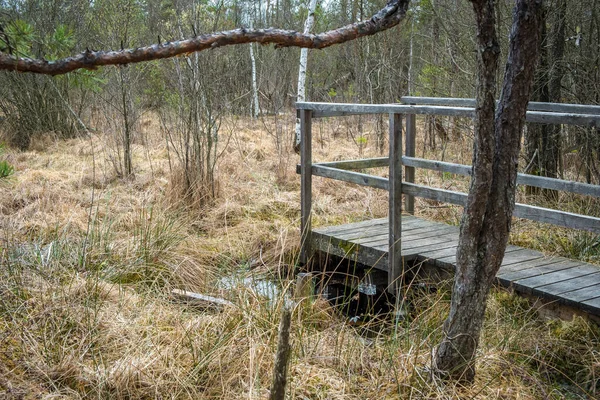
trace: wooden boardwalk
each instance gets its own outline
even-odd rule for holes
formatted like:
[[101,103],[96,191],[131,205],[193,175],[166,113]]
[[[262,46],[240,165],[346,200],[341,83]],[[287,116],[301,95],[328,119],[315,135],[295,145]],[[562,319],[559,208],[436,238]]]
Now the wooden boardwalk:
[[[549,257],[537,251],[509,245],[497,277],[500,284],[512,288],[521,293],[538,297],[546,301],[573,308],[595,316],[600,316],[600,266],[559,257]],[[337,226],[332,226],[311,230],[309,249],[350,259],[384,271],[388,271],[389,228],[388,218],[384,218]],[[458,227],[430,221],[404,214],[401,220],[401,254],[405,262],[412,261],[421,261],[449,270],[454,270],[459,231]]]
[[[343,104],[298,102],[296,106],[300,120],[301,144],[301,162],[298,168],[301,178],[301,246],[300,263],[307,264],[314,251],[346,258],[386,272],[376,278],[387,277],[386,290],[393,295],[397,293],[404,266],[420,262],[435,266],[431,271],[454,271],[459,232],[457,227],[428,221],[414,217],[415,197],[462,206],[467,204],[468,194],[432,186],[416,179],[416,172],[422,169],[466,176],[471,174],[473,166],[416,157],[417,115],[471,118],[476,114],[475,99],[455,99],[403,97],[398,104]],[[497,276],[499,284],[513,288],[519,293],[532,296],[553,311],[585,313],[600,322],[600,267],[586,263],[557,257],[548,257],[539,252],[508,245],[502,266]],[[389,119],[389,152],[387,157],[353,160],[313,162],[312,147],[312,119],[364,114],[387,114]],[[388,218],[313,230],[311,225],[313,177],[336,180],[386,191],[390,194]],[[583,126],[589,128],[600,128],[600,106],[530,102],[526,116],[527,123],[536,123]],[[516,203],[513,216],[565,228],[583,230],[600,235],[600,218],[596,215],[587,215],[533,205]],[[543,189],[600,199],[600,185],[519,173],[515,183]],[[388,167],[388,177],[368,174],[367,169]]]

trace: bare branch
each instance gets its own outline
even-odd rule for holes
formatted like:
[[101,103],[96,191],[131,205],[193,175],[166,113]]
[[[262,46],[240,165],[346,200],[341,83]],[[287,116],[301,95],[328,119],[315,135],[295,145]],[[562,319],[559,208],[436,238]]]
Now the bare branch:
[[201,35],[190,39],[172,42],[154,44],[149,46],[132,49],[126,49],[118,51],[92,51],[88,50],[75,56],[53,61],[38,59],[20,58],[0,52],[0,70],[4,70],[36,73],[50,75],[60,75],[79,69],[95,69],[100,66],[111,65],[120,65],[162,59],[229,45],[240,44],[255,42],[263,44],[273,43],[278,47],[298,47],[320,49],[377,33],[395,26],[405,17],[410,0],[389,0],[386,6],[369,19],[316,35],[302,33],[295,31],[270,28],[266,29],[238,29]]

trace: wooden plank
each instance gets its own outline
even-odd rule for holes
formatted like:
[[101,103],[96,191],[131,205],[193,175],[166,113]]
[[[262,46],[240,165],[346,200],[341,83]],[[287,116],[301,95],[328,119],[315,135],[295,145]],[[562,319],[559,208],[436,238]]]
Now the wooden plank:
[[[591,196],[600,197],[600,185],[596,185],[558,179],[537,176],[519,173],[517,179],[517,184],[532,186],[548,189],[557,190]],[[427,169],[442,172],[447,172],[464,176],[470,176],[472,171],[472,166],[444,162],[404,156],[403,159],[403,164],[408,166]]]
[[[431,237],[437,237],[444,236],[451,233],[457,239],[458,237],[454,230],[451,229],[435,231],[427,230],[427,231],[411,234],[414,231],[402,231],[402,239],[403,247],[408,246],[410,242],[422,240]],[[350,239],[357,244],[366,245],[385,243],[389,237],[387,231],[386,233],[382,233],[367,235],[357,238]]]
[[[445,226],[433,226],[426,221],[420,221],[422,222],[409,225],[402,224],[402,239],[403,243],[408,241],[421,239],[422,238],[432,236],[438,236],[442,234],[452,233],[457,231],[455,227]],[[335,236],[348,240],[354,240],[358,243],[362,243],[363,244],[368,242],[383,241],[387,240],[389,234],[387,230],[381,230],[377,231],[369,231],[368,234],[350,236],[342,235],[344,236],[337,235]]]
[[467,195],[463,193],[441,189],[433,188],[428,187],[411,183],[403,182],[402,189],[403,193],[415,196],[452,204],[463,206],[466,203]]
[[373,219],[344,224],[342,225],[335,225],[317,228],[313,230],[323,233],[342,231],[364,227],[368,227],[373,225],[384,224],[388,223],[388,218],[379,218],[377,219]]
[[[529,102],[527,110],[532,111],[567,112],[589,114],[600,114],[600,106],[561,103]],[[476,100],[472,98],[446,98],[420,97],[404,96],[399,100],[403,103],[411,104],[430,105],[469,107],[476,107]]]
[[[596,272],[590,275],[585,275],[561,281],[552,282],[547,284],[536,287],[538,289],[551,294],[560,295],[570,292],[578,292],[589,287],[596,287],[597,295],[595,296],[600,296],[600,268],[596,268]],[[579,299],[583,301],[587,299]]]
[[534,260],[522,263],[517,264],[513,264],[501,266],[498,275],[506,274],[520,271],[528,269],[538,267],[536,266],[546,265],[565,262],[565,259],[561,259],[544,257],[544,258]]
[[[406,127],[405,150],[405,155],[409,157],[414,157],[416,149],[416,117],[413,113],[406,116]],[[405,166],[405,181],[411,183],[415,183],[415,167]],[[407,213],[414,214],[414,196],[406,195],[405,198],[405,209]]]
[[306,264],[308,261],[311,253],[310,244],[311,222],[312,194],[312,176],[311,172],[312,162],[312,110],[300,110],[301,149],[301,245],[300,262]]
[[581,264],[572,268],[571,268],[548,272],[536,276],[515,280],[519,284],[533,288],[535,288],[557,282],[567,281],[574,278],[590,275],[598,272],[598,269],[593,267],[590,265]]
[[438,258],[443,258],[448,257],[456,253],[456,249],[458,246],[458,241],[452,244],[452,246],[444,248],[437,247],[433,246],[424,248],[420,251],[419,255],[424,258],[430,260],[434,260]]
[[516,203],[513,215],[519,218],[524,218],[537,221],[570,228],[584,230],[600,234],[600,218],[591,217],[562,211],[555,210],[534,206],[520,204]]
[[591,308],[595,315],[600,315],[599,313],[600,309],[600,297],[598,297],[593,299],[584,301],[579,304],[581,304],[587,306]]
[[517,177],[517,184],[539,187],[541,188],[557,190],[589,196],[600,197],[600,185],[596,185],[578,182],[557,179],[526,174],[519,173]]
[[[388,235],[389,229],[389,223],[386,219],[385,223],[381,223],[373,226],[344,230],[329,231],[328,234],[335,237],[346,240],[350,240],[373,236],[374,235]],[[402,222],[402,229],[410,230],[427,225],[427,221],[416,219],[414,221]]]
[[526,262],[544,258],[543,254],[539,252],[521,248],[515,251],[509,253],[505,253],[501,266],[506,266],[514,264]]
[[349,170],[358,169],[362,169],[382,167],[389,167],[389,157],[381,157],[379,158],[361,159],[353,160],[349,160],[330,162],[325,162],[315,163],[314,165],[324,166],[333,168]]
[[[408,242],[403,246],[403,250],[413,249],[430,245],[435,245],[445,243],[450,243],[454,241],[452,237],[439,236],[441,237],[435,237],[425,238],[419,241],[412,241]],[[384,239],[381,241],[366,243],[361,246],[368,247],[372,247],[381,250],[386,250],[389,246]]]
[[414,238],[421,238],[433,236],[449,234],[450,233],[454,233],[458,235],[459,231],[457,227],[448,225],[444,226],[428,225],[423,227],[411,230],[405,233],[403,231],[403,238],[405,241],[410,240]]
[[391,104],[359,104],[337,103],[305,102],[296,102],[296,109],[308,109],[313,111],[313,118],[339,116],[343,116],[367,114],[409,114],[432,115],[442,115],[468,117],[473,118],[475,113],[473,108],[438,106],[430,106]]
[[528,111],[526,115],[526,121],[532,123],[557,124],[584,126],[594,128],[600,128],[600,115],[571,113],[533,111]]
[[425,159],[405,156],[402,159],[404,165],[417,168],[422,168],[442,172],[447,172],[460,175],[466,176],[470,176],[472,171],[472,166],[465,165]]
[[[525,249],[517,248],[506,252],[503,260],[502,265],[508,265],[517,263],[522,262],[530,261],[536,258],[540,258],[542,254],[533,255],[530,250]],[[449,264],[456,265],[456,254],[453,254],[447,257],[437,257],[435,261],[445,264]],[[509,248],[506,249],[509,250]]]
[[401,221],[402,205],[402,115],[394,113],[389,115],[389,155],[390,159],[389,166],[389,234],[388,238],[389,242],[388,269],[388,291],[395,295],[398,293],[401,286],[401,280],[404,273],[403,268],[401,248],[402,250],[402,225]]
[[600,285],[596,284],[597,285],[590,286],[576,290],[563,293],[559,294],[563,297],[569,300],[577,302],[582,302],[594,299],[600,297]]
[[519,270],[507,271],[500,271],[497,277],[502,279],[512,281],[516,281],[543,274],[545,274],[560,270],[572,268],[576,267],[581,264],[571,261],[566,262],[552,262],[545,264]]
[[338,180],[363,186],[371,187],[384,190],[389,190],[389,183],[387,178],[366,174],[328,167],[317,165],[312,165],[312,174],[318,176],[325,177],[331,179]]

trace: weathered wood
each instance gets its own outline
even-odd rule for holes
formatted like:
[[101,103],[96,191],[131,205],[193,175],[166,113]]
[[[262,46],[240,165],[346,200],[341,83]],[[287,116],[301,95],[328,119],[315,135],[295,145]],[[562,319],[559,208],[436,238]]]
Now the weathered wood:
[[574,229],[584,230],[600,234],[600,218],[576,214],[534,206],[520,204],[516,204],[515,209],[513,214],[515,217],[528,219]]
[[519,173],[517,177],[517,183],[523,185],[533,186],[546,189],[558,190],[573,193],[597,197],[600,197],[600,185],[596,185],[552,178]]
[[234,304],[227,300],[220,298],[201,294],[189,291],[182,290],[178,289],[172,289],[171,293],[173,297],[179,300],[194,306],[205,308],[224,309],[222,308],[234,306],[232,305]]
[[[314,110],[314,118],[368,114],[398,113],[403,114],[434,115],[474,118],[475,113],[474,108],[469,107],[435,106],[423,105],[375,104],[322,103],[309,103],[297,102],[295,108]],[[567,113],[535,111],[526,111],[526,122],[536,123],[574,125],[593,127],[600,127],[600,115],[595,114]]]
[[311,239],[315,250],[356,261],[380,270],[387,271],[388,267],[388,248],[381,250],[370,247],[357,245],[349,241],[340,240],[331,236],[321,234],[317,232],[313,232]]
[[[360,244],[360,240],[372,240],[376,237],[385,237],[387,240],[389,233],[389,224],[386,220],[387,223],[370,226],[372,227],[354,229],[349,231],[337,232],[333,234],[340,239],[349,240],[353,240]],[[403,237],[407,232],[410,233],[414,229],[427,226],[426,222],[422,220],[418,220],[414,221],[411,221],[407,223],[402,222],[402,227]]]
[[[596,185],[577,182],[531,175],[519,173],[517,177],[517,183],[530,186],[563,191],[585,195],[600,197],[600,185]],[[443,172],[447,172],[470,177],[472,170],[471,166],[425,159],[403,156],[403,165],[408,166],[422,168]]]
[[[511,287],[519,292],[567,305],[594,315],[600,315],[600,310],[581,302],[590,301],[600,295],[600,267],[559,257],[555,258],[545,257],[542,253],[509,244],[506,249],[502,265],[497,275],[497,282],[504,286]],[[332,227],[315,229],[312,236],[313,248],[322,252],[346,258],[379,270],[388,271],[389,243],[389,231],[387,218]],[[456,253],[458,241],[458,227],[430,221],[412,216],[402,216],[402,243],[401,256],[405,267],[408,260],[424,262],[448,272],[454,271],[456,262]]]
[[389,189],[389,253],[388,260],[389,264],[388,271],[388,290],[393,294],[399,293],[400,288],[402,284],[403,271],[401,238],[402,226],[401,220],[402,206],[402,115],[398,114],[389,114],[389,179],[388,185]]
[[404,182],[402,189],[403,193],[412,195],[416,197],[420,197],[441,202],[464,206],[466,202],[467,196],[466,194],[459,192],[452,191],[428,187],[416,184],[408,183]]
[[[513,215],[518,218],[523,218],[565,227],[570,228],[591,231],[589,232],[600,233],[600,218],[588,216],[534,206],[527,205],[516,203]],[[407,193],[416,196],[447,203],[464,206],[468,195],[463,193],[433,188],[415,184],[403,183],[403,193]]]
[[559,270],[572,268],[581,264],[573,261],[567,261],[565,262],[549,262],[546,264],[540,265],[530,268],[523,269],[519,269],[512,271],[504,271],[500,270],[497,276],[502,279],[509,280],[514,282],[531,277],[541,275]]
[[339,232],[357,229],[362,228],[366,228],[374,225],[387,224],[389,219],[385,218],[379,218],[377,219],[373,219],[356,222],[340,225],[336,225],[316,228],[315,231],[318,231],[322,233]]
[[311,170],[312,166],[312,110],[300,110],[301,150],[301,243],[300,263],[307,263],[309,259],[311,250],[310,247],[311,219],[312,197],[312,174]]
[[449,116],[474,117],[474,109],[472,108],[433,106],[405,105],[395,104],[358,104],[340,103],[296,102],[296,108],[301,109],[311,109],[315,118],[337,116],[368,114],[410,114],[433,115],[444,115]]
[[[560,293],[561,296],[567,299],[577,302],[582,302],[596,298],[600,297],[600,284],[596,284],[588,287],[583,287],[577,290],[567,292],[563,293]],[[546,288],[540,288],[542,290]]]
[[312,175],[319,176],[355,184],[384,190],[388,190],[389,186],[388,179],[372,175],[355,172],[318,165],[312,165]]
[[[595,269],[594,273],[590,274],[585,274],[584,276],[574,277],[569,275],[568,279],[560,281],[554,279],[547,283],[538,287],[537,288],[551,294],[558,295],[571,292],[579,292],[579,290],[590,287],[595,287],[595,292],[589,294],[593,294],[594,298],[600,296],[600,269]],[[586,297],[588,298],[579,298],[580,301],[587,300],[593,297]],[[558,278],[558,276],[553,274],[552,278]],[[581,296],[581,292],[577,294]]]
[[407,166],[426,169],[443,172],[447,172],[460,175],[467,176],[471,176],[472,167],[470,166],[452,163],[445,162],[405,156],[402,159],[403,164]]
[[570,279],[592,274],[597,273],[600,269],[586,265],[580,265],[575,267],[562,270],[554,271],[532,277],[522,279],[515,281],[518,283],[532,288],[536,288],[553,283],[558,282],[566,281]]
[[[458,239],[458,231],[453,227],[448,227],[445,229],[436,228],[436,232],[430,229],[424,230],[417,229],[413,231],[402,231],[402,249],[414,247],[418,245],[423,245],[424,240],[432,239],[439,243],[439,239]],[[367,237],[353,239],[353,241],[359,244],[364,245],[377,247],[386,245],[389,237],[387,232],[383,234],[371,235]]]
[[270,400],[285,400],[285,391],[287,380],[287,374],[289,361],[289,357],[291,352],[290,341],[290,330],[292,309],[285,305],[282,310],[278,333],[278,339],[277,350],[275,358],[275,362],[273,368],[273,376],[269,399]]
[[389,157],[380,157],[378,158],[362,159],[331,162],[322,162],[314,164],[315,165],[348,170],[359,169],[375,168],[380,167],[388,167],[389,163]]
[[[533,102],[528,102],[528,111],[539,111],[565,113],[600,114],[600,106],[575,104],[557,103]],[[401,103],[411,104],[426,105],[450,106],[467,107],[475,107],[476,103],[475,99],[469,98],[445,98],[423,97],[403,96],[400,100]]]
[[[416,145],[416,116],[413,114],[407,114],[406,121],[405,155],[408,157],[415,157]],[[415,168],[410,166],[405,166],[405,182],[414,183],[415,181]],[[405,198],[405,209],[407,213],[414,214],[414,196],[406,195]]]

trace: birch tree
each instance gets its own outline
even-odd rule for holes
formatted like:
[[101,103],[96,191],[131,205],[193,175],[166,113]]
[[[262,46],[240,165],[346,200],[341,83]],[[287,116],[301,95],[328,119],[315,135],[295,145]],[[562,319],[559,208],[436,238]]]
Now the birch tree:
[[[298,80],[298,86],[297,101],[302,102],[306,101],[306,95],[305,97],[306,87],[305,89],[308,52],[308,48],[302,48],[300,58]],[[307,19],[306,19],[304,27],[304,35],[309,34],[314,23],[315,11],[317,3],[317,0],[310,0]],[[296,117],[295,136],[295,141],[294,148],[297,153],[300,149],[301,134],[300,127],[300,118]]]

